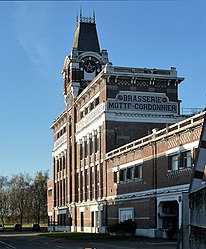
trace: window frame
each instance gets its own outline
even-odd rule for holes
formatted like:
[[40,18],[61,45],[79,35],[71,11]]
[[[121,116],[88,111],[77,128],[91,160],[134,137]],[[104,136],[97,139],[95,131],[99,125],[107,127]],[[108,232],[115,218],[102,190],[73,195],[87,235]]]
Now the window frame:
[[[142,164],[135,164],[134,167],[134,178],[135,180],[140,179],[144,178],[143,177],[143,173]],[[137,171],[137,176],[136,174]]]
[[[186,151],[182,151],[180,154],[180,166],[179,164],[180,168],[179,166],[180,169],[191,168],[192,166],[192,155],[191,150],[184,150]],[[189,166],[188,164],[189,161]],[[189,157],[188,155],[189,153]]]
[[[118,216],[119,222],[121,222],[131,219],[133,222],[134,218],[134,208],[132,207],[128,207],[124,208],[119,208],[119,218]],[[128,213],[130,213],[131,217],[132,218],[124,219],[123,216],[126,215],[127,217]]]
[[[168,170],[173,171],[179,170],[179,153],[175,153],[168,156]],[[177,158],[174,160],[172,159]]]

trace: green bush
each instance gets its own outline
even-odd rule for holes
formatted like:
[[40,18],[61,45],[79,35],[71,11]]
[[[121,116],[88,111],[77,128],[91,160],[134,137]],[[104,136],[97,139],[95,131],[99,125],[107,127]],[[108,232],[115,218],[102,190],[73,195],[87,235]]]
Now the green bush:
[[126,220],[122,222],[118,223],[111,224],[111,225],[107,227],[107,231],[110,233],[114,233],[118,234],[121,233],[125,234],[126,233],[132,234],[134,235],[135,234],[136,226],[136,222],[131,220],[131,219],[127,220]]

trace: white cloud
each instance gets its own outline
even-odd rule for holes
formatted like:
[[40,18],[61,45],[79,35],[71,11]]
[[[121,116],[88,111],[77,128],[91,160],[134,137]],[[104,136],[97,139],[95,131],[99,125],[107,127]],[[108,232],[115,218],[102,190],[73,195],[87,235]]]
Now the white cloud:
[[26,52],[29,58],[33,64],[39,67],[47,68],[51,66],[51,51],[49,48],[49,39],[48,35],[49,21],[49,13],[48,8],[50,7],[46,3],[36,2],[30,3],[32,2],[18,2],[16,6],[17,6],[13,16],[13,23],[14,31],[19,42],[22,47]]

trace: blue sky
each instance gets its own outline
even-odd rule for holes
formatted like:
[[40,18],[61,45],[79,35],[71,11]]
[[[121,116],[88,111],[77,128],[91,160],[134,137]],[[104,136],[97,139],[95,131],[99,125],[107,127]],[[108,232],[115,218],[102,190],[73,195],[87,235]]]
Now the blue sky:
[[73,43],[76,21],[76,16],[82,6],[83,16],[90,16],[95,8],[97,27],[101,49],[108,49],[109,58],[113,65],[120,66],[159,68],[167,69],[173,66],[177,68],[178,76],[186,78],[179,88],[179,97],[182,101],[181,108],[205,108],[206,92],[205,76],[206,68],[206,4],[204,0],[154,1],[85,1],[81,2],[63,1],[46,1],[0,2],[0,95],[0,112],[1,116],[0,131],[1,142],[0,147],[0,175],[10,176],[19,172],[33,174],[41,170],[51,170],[51,158],[53,134],[49,128],[53,121],[65,108],[62,92],[63,88],[63,82],[61,74],[64,58],[70,53]]

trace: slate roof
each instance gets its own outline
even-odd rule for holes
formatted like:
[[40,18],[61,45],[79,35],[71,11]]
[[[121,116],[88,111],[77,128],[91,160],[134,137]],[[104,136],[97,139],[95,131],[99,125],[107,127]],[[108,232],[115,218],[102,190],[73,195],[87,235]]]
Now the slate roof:
[[96,24],[93,22],[86,22],[78,21],[77,24],[77,26],[75,34],[74,43],[73,47],[78,49],[78,51],[90,51],[99,53],[100,52],[100,48],[98,38],[96,27]]

